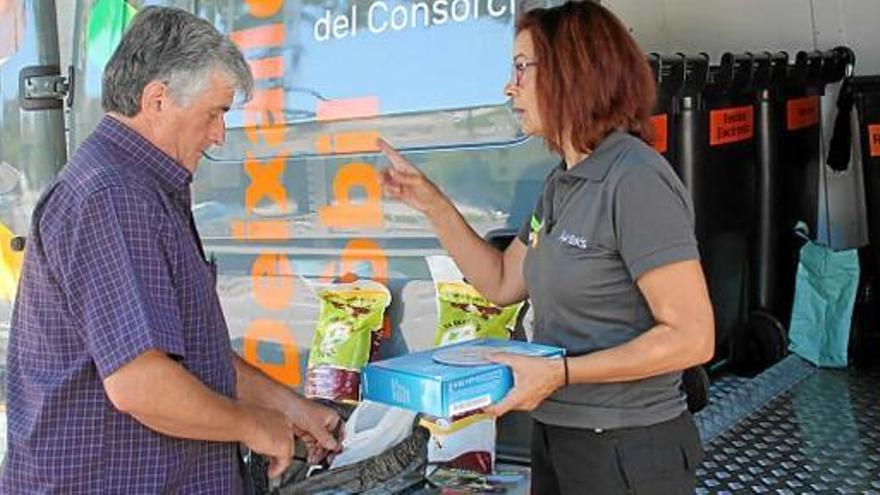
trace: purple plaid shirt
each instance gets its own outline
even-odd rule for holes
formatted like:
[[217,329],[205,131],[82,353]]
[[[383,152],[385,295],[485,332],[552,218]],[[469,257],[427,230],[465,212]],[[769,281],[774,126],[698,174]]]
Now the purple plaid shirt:
[[8,449],[0,483],[0,493],[237,493],[243,490],[236,444],[178,439],[155,432],[114,408],[103,390],[102,380],[148,349],[161,350],[179,361],[189,372],[218,393],[234,398],[236,378],[228,332],[217,296],[211,267],[205,261],[190,210],[190,173],[127,126],[107,116],[78,150],[35,209],[18,295],[15,303],[8,353]]

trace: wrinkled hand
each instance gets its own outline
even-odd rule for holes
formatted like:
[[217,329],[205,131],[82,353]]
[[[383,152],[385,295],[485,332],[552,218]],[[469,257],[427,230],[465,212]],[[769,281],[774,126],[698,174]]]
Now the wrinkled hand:
[[246,413],[250,425],[243,441],[253,451],[264,455],[269,458],[268,476],[272,478],[279,476],[284,472],[291,462],[294,452],[295,435],[288,418],[283,414],[275,410],[251,405],[246,405]]
[[391,163],[390,167],[382,171],[381,182],[385,195],[393,199],[398,199],[418,211],[426,214],[437,211],[447,202],[445,195],[417,168],[387,142],[380,138],[377,141],[377,146],[387,157]]
[[307,463],[316,464],[320,462],[331,453],[336,453],[340,451],[342,438],[336,438],[337,432],[341,432],[344,423],[334,410],[318,403],[302,397],[297,397],[286,409],[285,413],[292,426],[306,446],[308,454]]
[[485,409],[486,413],[496,416],[501,416],[512,410],[532,411],[544,400],[564,384],[564,365],[561,359],[524,356],[511,353],[494,353],[487,356],[490,361],[511,366],[514,378],[514,386],[501,402]]

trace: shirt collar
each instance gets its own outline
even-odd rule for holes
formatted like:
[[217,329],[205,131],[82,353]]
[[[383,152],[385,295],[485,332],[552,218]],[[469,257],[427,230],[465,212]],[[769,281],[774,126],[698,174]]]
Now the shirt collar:
[[164,191],[171,193],[176,193],[188,188],[192,180],[192,174],[182,165],[130,127],[116,119],[105,115],[99,123],[95,132],[102,138],[124,149],[136,162],[140,162],[143,167],[136,167],[135,173],[145,173],[152,178],[156,178]]
[[560,163],[560,168],[559,173],[563,176],[568,176],[595,182],[599,182],[603,181],[614,161],[613,156],[620,152],[620,143],[630,135],[622,131],[614,131],[602,140],[597,148],[588,156],[583,160],[571,168],[567,169],[564,160]]

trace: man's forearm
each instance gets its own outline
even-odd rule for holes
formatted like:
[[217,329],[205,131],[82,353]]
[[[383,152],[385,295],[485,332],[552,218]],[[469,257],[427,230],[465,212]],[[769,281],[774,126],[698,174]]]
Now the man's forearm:
[[339,445],[334,433],[339,424],[339,417],[333,410],[313,402],[297,393],[291,388],[276,381],[240,357],[236,355],[234,361],[237,373],[239,400],[256,406],[274,410],[283,413],[289,421],[294,433],[302,437],[309,449],[310,455],[319,460],[328,452],[338,451]]
[[162,353],[155,351],[148,351],[125,366],[105,380],[105,388],[111,400],[118,409],[130,415],[151,429],[173,437],[213,441],[246,441],[252,424],[252,415],[248,413],[248,406],[214,392],[203,384],[180,365]]
[[286,411],[291,404],[302,398],[292,389],[274,380],[236,354],[233,359],[237,375],[237,391],[239,400],[263,407],[271,408],[280,411]]

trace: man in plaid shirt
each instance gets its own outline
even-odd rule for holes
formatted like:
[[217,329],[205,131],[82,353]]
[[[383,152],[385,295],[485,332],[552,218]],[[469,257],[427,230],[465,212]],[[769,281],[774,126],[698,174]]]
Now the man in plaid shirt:
[[238,493],[244,490],[237,448],[239,442],[271,458],[270,475],[278,475],[290,462],[295,435],[306,441],[314,458],[339,449],[334,433],[340,418],[329,409],[305,399],[259,372],[234,354],[216,292],[213,268],[206,262],[190,209],[190,181],[204,149],[224,140],[224,116],[238,90],[248,95],[254,82],[240,51],[209,23],[178,9],[147,7],[136,16],[104,72],[102,103],[107,114],[41,199],[35,211],[13,318],[8,356],[8,450],[0,480],[0,491],[7,493]]

